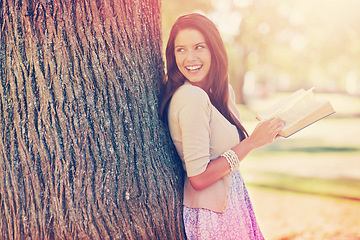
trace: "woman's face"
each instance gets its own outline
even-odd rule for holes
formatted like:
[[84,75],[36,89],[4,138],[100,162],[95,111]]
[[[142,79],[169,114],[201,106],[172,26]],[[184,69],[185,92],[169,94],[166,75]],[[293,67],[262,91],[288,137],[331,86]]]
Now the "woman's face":
[[187,29],[180,30],[175,39],[175,57],[178,68],[183,75],[193,84],[201,87],[202,83],[206,80],[207,75],[210,69],[211,61],[211,53],[205,41],[203,34],[197,30],[189,28]]

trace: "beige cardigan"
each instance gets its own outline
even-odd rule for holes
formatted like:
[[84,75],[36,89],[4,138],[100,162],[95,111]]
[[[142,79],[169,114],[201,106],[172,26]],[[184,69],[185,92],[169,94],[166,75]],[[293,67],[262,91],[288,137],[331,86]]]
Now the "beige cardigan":
[[[193,188],[189,181],[188,177],[195,176],[205,171],[209,162],[217,158],[227,150],[232,148],[239,143],[239,136],[236,127],[229,122],[211,103],[207,93],[200,88],[192,85],[187,80],[174,94],[169,105],[168,118],[169,127],[172,139],[179,154],[183,162],[183,166],[187,174],[184,187],[184,205],[191,208],[203,208],[218,212],[225,212],[227,206],[230,190],[231,179],[229,174],[215,183],[205,189],[198,191]],[[235,98],[233,90],[229,84],[229,106],[234,115],[240,117],[235,104]]]

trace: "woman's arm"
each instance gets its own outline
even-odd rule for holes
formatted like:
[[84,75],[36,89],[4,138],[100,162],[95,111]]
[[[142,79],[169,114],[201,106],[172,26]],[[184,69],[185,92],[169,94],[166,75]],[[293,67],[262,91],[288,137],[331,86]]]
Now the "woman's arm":
[[[239,161],[241,161],[253,150],[260,147],[268,144],[274,141],[277,135],[283,127],[285,122],[278,118],[273,118],[258,124],[251,135],[247,138],[242,141],[233,148],[232,149],[238,157]],[[230,166],[225,157],[222,156],[214,160],[209,163],[205,171],[200,174],[195,176],[189,177],[189,180],[192,186],[196,190],[201,190],[211,185],[231,172]]]

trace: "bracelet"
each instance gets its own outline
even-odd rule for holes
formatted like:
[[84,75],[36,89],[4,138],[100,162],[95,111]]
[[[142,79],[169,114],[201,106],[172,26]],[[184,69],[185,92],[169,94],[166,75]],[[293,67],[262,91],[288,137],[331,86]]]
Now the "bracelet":
[[225,157],[228,162],[230,166],[231,171],[235,170],[239,168],[239,164],[240,162],[237,156],[233,150],[229,149],[220,156]]

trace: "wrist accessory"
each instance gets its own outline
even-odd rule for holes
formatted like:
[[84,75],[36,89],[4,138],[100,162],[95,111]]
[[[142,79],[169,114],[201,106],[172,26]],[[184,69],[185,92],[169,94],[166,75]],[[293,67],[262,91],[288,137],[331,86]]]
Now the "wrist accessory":
[[240,162],[236,154],[233,150],[229,149],[220,156],[225,157],[229,164],[231,169],[231,171],[238,169],[239,167]]

